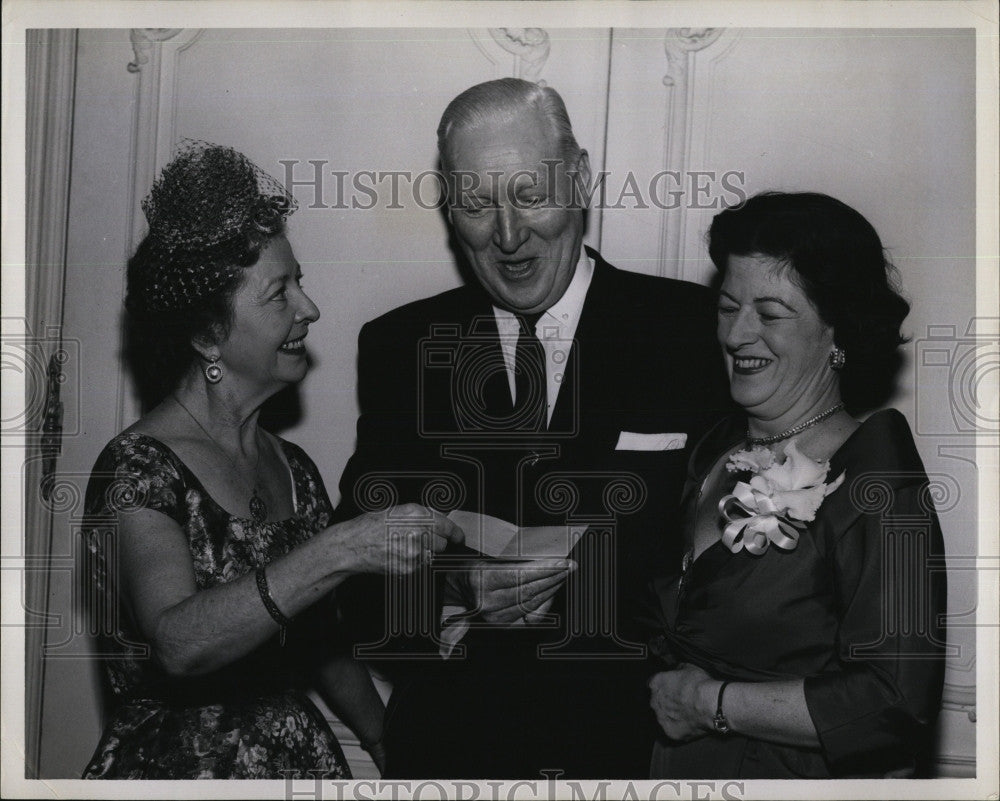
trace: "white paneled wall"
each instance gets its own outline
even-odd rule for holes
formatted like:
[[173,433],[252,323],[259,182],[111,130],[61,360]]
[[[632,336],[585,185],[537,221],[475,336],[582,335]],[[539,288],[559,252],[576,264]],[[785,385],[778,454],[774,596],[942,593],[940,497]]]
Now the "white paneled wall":
[[[587,239],[622,268],[707,282],[712,274],[700,242],[716,207],[763,188],[810,189],[835,194],[871,218],[898,264],[914,310],[906,326],[914,339],[895,403],[909,418],[929,472],[946,476],[961,495],[946,502],[942,520],[950,555],[976,554],[976,468],[951,409],[962,388],[947,367],[922,358],[928,336],[950,326],[961,336],[974,316],[974,123],[973,36],[961,31],[888,32],[689,29],[323,29],[319,30],[81,31],[79,35],[64,335],[81,341],[86,382],[77,414],[81,433],[68,443],[62,467],[85,474],[101,446],[139,411],[119,364],[119,313],[125,256],[141,226],[137,202],[179,138],[192,137],[235,146],[282,180],[289,161],[300,209],[291,219],[290,238],[304,270],[307,289],[324,313],[308,339],[316,367],[299,390],[301,415],[283,435],[308,447],[335,498],[340,471],[354,447],[356,336],[363,322],[395,306],[460,284],[441,212],[413,202],[410,183],[401,178],[400,208],[386,208],[388,180],[361,180],[382,190],[378,206],[365,210],[368,194],[351,190],[351,180],[365,171],[419,173],[436,168],[435,128],[444,106],[457,92],[479,81],[510,75],[544,81],[560,91],[595,172],[604,171],[612,205],[632,173],[647,209],[627,195],[619,208],[593,209]],[[42,730],[42,776],[77,776],[96,744],[99,728],[92,663],[70,660],[46,665]],[[973,629],[954,628],[941,749],[949,776],[973,771],[975,682]],[[974,582],[950,580],[950,610],[956,614],[975,608]],[[648,196],[651,178],[668,169],[679,174],[660,178],[660,208]],[[51,613],[70,610],[66,587],[48,599]],[[347,749],[362,776],[374,769],[352,745]],[[967,347],[959,336],[936,349]],[[346,196],[339,192],[335,173],[345,174]],[[71,537],[67,523],[54,536]]]

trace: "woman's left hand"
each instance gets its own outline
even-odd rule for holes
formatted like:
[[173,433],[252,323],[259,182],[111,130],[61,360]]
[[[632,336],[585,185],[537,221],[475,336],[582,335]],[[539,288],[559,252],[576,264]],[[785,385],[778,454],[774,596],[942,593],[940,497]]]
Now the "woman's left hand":
[[714,731],[714,719],[718,690],[720,682],[711,678],[703,669],[683,662],[677,669],[656,674],[648,681],[651,694],[650,704],[662,729],[670,739],[682,742],[692,740]]

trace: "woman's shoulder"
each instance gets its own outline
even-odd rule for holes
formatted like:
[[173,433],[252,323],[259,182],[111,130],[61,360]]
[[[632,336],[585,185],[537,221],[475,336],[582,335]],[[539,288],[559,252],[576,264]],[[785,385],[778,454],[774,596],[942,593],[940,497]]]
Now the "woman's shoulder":
[[108,443],[139,463],[165,466],[186,480],[195,481],[195,473],[192,469],[198,462],[185,461],[180,454],[198,453],[196,445],[201,437],[192,437],[187,431],[190,427],[190,421],[175,401],[166,400],[152,409]]
[[862,422],[831,458],[832,471],[839,469],[851,470],[855,473],[876,472],[883,476],[883,480],[893,485],[916,483],[926,480],[926,474],[907,419],[897,410],[891,408],[875,412]]
[[[882,536],[882,524],[872,525],[872,521],[891,511],[895,515],[926,515],[933,510],[931,498],[924,490],[929,481],[906,418],[897,410],[889,409],[874,413],[861,424],[830,460],[829,479],[844,476],[843,485],[828,496],[819,509],[816,521],[824,521],[836,535],[832,543],[846,542],[843,536],[852,531],[860,535],[878,538]],[[869,521],[859,526],[854,525],[861,520]]]
[[114,437],[106,444],[97,458],[88,485],[86,506],[92,515],[103,509],[115,513],[141,507],[167,511],[176,508],[183,496],[187,480],[186,468],[169,446],[158,439],[133,427]]
[[159,470],[167,468],[179,475],[184,468],[183,463],[171,448],[159,438],[134,426],[114,436],[104,447],[97,459],[98,466],[111,465],[118,469],[125,468],[143,469],[153,467]]

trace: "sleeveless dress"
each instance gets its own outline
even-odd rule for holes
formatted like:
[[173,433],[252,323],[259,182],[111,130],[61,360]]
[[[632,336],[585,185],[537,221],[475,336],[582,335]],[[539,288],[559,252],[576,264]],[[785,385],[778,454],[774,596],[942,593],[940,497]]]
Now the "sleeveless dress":
[[98,645],[97,657],[104,662],[111,709],[102,738],[83,777],[97,779],[210,779],[351,778],[347,762],[325,719],[305,695],[305,669],[316,662],[335,639],[333,610],[322,602],[298,617],[283,647],[277,635],[244,657],[208,675],[180,679],[171,677],[157,665],[117,587],[116,514],[121,510],[144,508],[163,512],[176,522],[186,535],[199,591],[232,581],[281,556],[328,525],[332,508],[317,467],[300,448],[282,439],[281,448],[292,473],[294,514],[287,520],[261,523],[229,514],[216,503],[197,478],[168,446],[149,436],[131,432],[112,439],[99,456],[88,484],[84,533],[90,563],[88,597]]

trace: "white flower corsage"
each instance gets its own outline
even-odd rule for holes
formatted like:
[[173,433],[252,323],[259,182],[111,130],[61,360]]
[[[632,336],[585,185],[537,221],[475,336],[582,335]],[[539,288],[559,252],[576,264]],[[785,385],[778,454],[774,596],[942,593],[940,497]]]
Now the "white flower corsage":
[[730,472],[749,472],[753,474],[749,482],[738,482],[733,491],[719,501],[719,512],[726,522],[722,542],[734,553],[744,548],[755,556],[763,554],[771,543],[785,550],[794,550],[806,522],[813,521],[825,497],[837,489],[844,482],[845,472],[830,484],[824,483],[830,468],[829,461],[817,462],[802,454],[793,440],[785,447],[785,460],[778,463],[773,452],[763,447],[738,451],[731,456],[726,466]]

